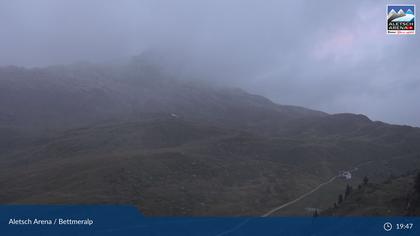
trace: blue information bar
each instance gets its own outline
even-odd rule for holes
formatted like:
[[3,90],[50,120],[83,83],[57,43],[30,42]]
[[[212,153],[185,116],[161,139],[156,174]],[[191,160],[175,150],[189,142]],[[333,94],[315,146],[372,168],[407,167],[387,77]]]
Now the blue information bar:
[[31,235],[41,235],[45,236],[52,235],[64,236],[69,235],[96,235],[100,236],[115,235],[151,235],[155,236],[164,235],[184,235],[216,236],[279,235],[318,235],[326,236],[349,235],[365,236],[386,235],[420,235],[420,217],[263,217],[144,217],[135,207],[127,206],[59,206],[55,205],[35,206],[6,205],[0,207],[0,236]]

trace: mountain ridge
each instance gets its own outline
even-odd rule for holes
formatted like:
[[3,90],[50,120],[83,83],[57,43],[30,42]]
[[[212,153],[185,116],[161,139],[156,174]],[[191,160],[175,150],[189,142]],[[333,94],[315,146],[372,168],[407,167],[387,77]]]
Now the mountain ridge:
[[[5,131],[0,134],[0,184],[5,190],[0,196],[0,203],[85,203],[133,204],[149,215],[259,215],[304,193],[342,171],[366,162],[374,163],[353,176],[358,180],[368,173],[372,179],[382,179],[391,172],[401,173],[420,165],[420,128],[392,125],[370,120],[367,116],[347,113],[331,114],[295,106],[279,105],[262,96],[250,94],[240,89],[217,87],[200,82],[177,79],[148,64],[140,65],[136,63],[127,65],[96,65],[82,64],[31,69],[12,67],[0,68],[0,130]],[[288,214],[306,215],[305,209],[297,207],[288,210]],[[328,197],[320,200],[318,208],[328,208],[331,203]],[[338,181],[327,189],[329,194],[336,194]]]

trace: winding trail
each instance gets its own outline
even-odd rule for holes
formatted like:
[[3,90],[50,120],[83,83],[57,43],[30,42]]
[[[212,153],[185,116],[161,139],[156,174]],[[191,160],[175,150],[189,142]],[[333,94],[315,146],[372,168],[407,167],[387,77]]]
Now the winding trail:
[[335,176],[331,178],[327,181],[320,184],[315,188],[308,192],[303,194],[295,199],[286,203],[275,208],[274,208],[261,216],[262,217],[266,217],[271,215],[277,211],[283,208],[293,204],[310,195],[318,190],[325,185],[326,185],[334,181],[338,176],[337,174],[336,176]]
[[[338,178],[341,175],[337,175],[332,177],[328,180],[320,184],[316,187],[308,192],[305,193],[295,199],[281,205],[272,209],[266,213],[260,216],[263,217],[268,217],[274,213],[303,199],[308,196],[317,191],[324,186],[329,184]],[[228,230],[220,233],[215,236],[222,236],[227,235],[239,229],[249,222],[252,218],[247,218],[239,224]],[[348,171],[353,172],[354,172],[358,171],[359,167],[370,164],[374,161],[369,160],[369,161],[364,162],[359,164],[355,166],[350,170]]]
[[[303,194],[297,198],[293,200],[283,204],[269,211],[261,216],[262,217],[266,217],[271,215],[277,211],[288,206],[293,204],[299,201],[317,191],[322,187],[332,182],[337,178],[339,177],[339,175],[335,175],[337,176],[334,176],[327,181],[324,182],[320,184],[315,188],[308,192]],[[350,172],[354,172],[357,171],[359,167],[370,164],[373,162],[371,161],[367,161],[354,166],[350,171]]]
[[[283,208],[293,204],[299,201],[315,192],[325,185],[326,185],[334,181],[340,175],[335,175],[337,176],[334,176],[328,180],[320,184],[309,192],[305,193],[293,200],[274,208],[261,216],[262,217],[267,217],[271,215],[277,211]],[[222,236],[227,235],[237,230],[246,224],[251,220],[251,218],[247,218],[239,224],[228,230],[217,234],[217,236]]]

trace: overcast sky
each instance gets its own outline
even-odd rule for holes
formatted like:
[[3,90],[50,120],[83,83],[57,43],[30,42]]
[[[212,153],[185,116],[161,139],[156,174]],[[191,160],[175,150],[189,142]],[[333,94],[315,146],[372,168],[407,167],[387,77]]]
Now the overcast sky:
[[[41,66],[70,63],[79,61],[108,62],[136,55],[145,50],[155,50],[165,53],[167,61],[173,62],[177,69],[187,76],[213,80],[233,86],[239,86],[251,92],[266,96],[278,103],[298,105],[333,113],[342,112],[362,113],[375,120],[420,126],[420,41],[418,36],[387,36],[385,30],[386,0],[346,1],[329,0],[251,1],[210,0],[206,1],[192,0],[109,1],[97,0],[0,0],[0,65]],[[415,1],[403,1],[402,3],[415,3]]]

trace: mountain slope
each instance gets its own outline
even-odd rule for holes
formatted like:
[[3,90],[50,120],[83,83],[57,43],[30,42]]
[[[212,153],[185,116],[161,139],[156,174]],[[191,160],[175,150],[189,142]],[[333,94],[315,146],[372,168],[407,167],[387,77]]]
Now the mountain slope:
[[78,65],[68,66],[62,66],[40,69],[27,69],[12,67],[0,68],[0,105],[3,109],[0,114],[0,126],[17,126],[27,130],[31,129],[46,130],[64,129],[101,122],[115,120],[119,121],[137,119],[145,113],[173,113],[187,118],[225,125],[246,126],[264,126],[270,123],[284,121],[300,117],[323,116],[325,113],[297,107],[276,105],[264,97],[252,95],[238,89],[218,88],[195,82],[178,80],[162,74],[157,68],[150,68],[141,64],[130,64],[122,66]]
[[127,203],[138,205],[145,214],[158,215],[257,215],[281,203],[289,200],[311,189],[321,182],[337,174],[339,170],[349,169],[363,162],[370,161],[374,162],[373,166],[359,171],[360,175],[355,174],[354,179],[363,177],[367,172],[374,179],[380,179],[392,172],[398,174],[420,165],[419,151],[407,152],[402,146],[377,144],[364,140],[357,140],[344,136],[337,138],[325,136],[312,138],[274,137],[187,121],[180,118],[166,116],[133,123],[110,124],[71,130],[26,147],[10,155],[2,155],[0,183],[5,189],[0,197],[0,203]]
[[[420,166],[420,129],[411,127],[391,125],[372,121],[363,115],[347,114],[328,114],[303,108],[276,104],[265,98],[237,89],[216,87],[201,83],[177,79],[146,63],[136,61],[125,65],[78,65],[31,69],[9,67],[0,69],[0,152],[0,185],[4,190],[0,195],[0,203],[123,203],[134,204],[150,215],[259,215],[304,193],[343,170],[347,170],[368,162],[354,177],[356,181],[368,174],[372,180],[381,180],[393,173],[400,174]],[[304,214],[304,208],[295,208],[292,214]],[[320,199],[322,206],[332,203],[327,199]]]
[[359,189],[357,189],[341,204],[336,208],[329,209],[322,213],[324,216],[401,216],[420,215],[420,203],[418,193],[415,193],[413,186],[414,184],[415,175],[411,173],[396,177],[392,177],[382,183],[371,183],[364,185]]

